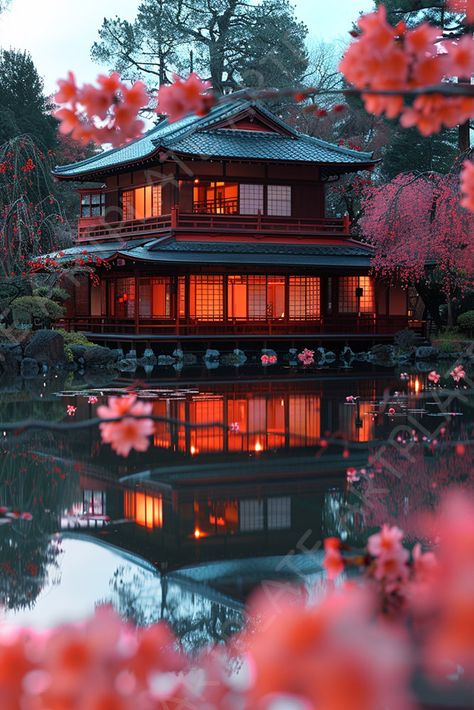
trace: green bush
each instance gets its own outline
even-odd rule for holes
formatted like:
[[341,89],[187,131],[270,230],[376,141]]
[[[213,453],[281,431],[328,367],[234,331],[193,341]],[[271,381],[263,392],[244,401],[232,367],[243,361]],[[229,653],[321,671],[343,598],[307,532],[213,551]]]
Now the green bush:
[[49,298],[54,301],[61,304],[65,302],[69,297],[69,293],[64,289],[60,287],[55,287],[51,289],[47,286],[40,286],[34,290],[34,295],[40,297],[44,297]]
[[48,298],[39,296],[22,296],[14,300],[12,304],[12,310],[15,323],[31,323],[34,319],[46,326],[52,321],[61,318],[64,314],[64,309],[54,301]]
[[461,330],[468,333],[470,335],[472,335],[474,331],[474,310],[465,312],[458,317],[458,325]]
[[94,343],[88,340],[86,336],[82,332],[68,331],[61,329],[57,329],[57,332],[63,336],[64,340],[64,347],[66,356],[66,360],[71,363],[74,361],[74,356],[70,346],[74,345],[78,345],[89,348],[90,347],[94,347]]

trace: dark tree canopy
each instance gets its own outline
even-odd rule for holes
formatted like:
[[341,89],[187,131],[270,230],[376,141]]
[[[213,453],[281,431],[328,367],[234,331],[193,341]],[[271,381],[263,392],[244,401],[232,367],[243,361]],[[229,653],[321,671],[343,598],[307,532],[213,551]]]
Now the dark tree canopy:
[[388,19],[393,25],[403,19],[409,26],[417,25],[422,21],[426,21],[444,29],[442,31],[451,30],[460,26],[460,15],[446,10],[446,0],[375,0],[376,5],[384,4],[387,10]]
[[231,91],[243,86],[281,86],[298,83],[303,80],[308,61],[305,43],[308,28],[295,18],[294,11],[288,0],[261,0],[257,3],[246,0],[142,0],[136,18],[132,23],[117,17],[105,19],[99,31],[100,40],[93,45],[91,53],[94,59],[121,72],[125,78],[143,78],[154,87],[171,81],[173,72],[187,74],[193,69],[204,78],[211,80],[215,91],[219,93]]
[[51,107],[43,93],[43,83],[30,56],[27,52],[12,50],[0,50],[0,144],[21,134],[29,134],[41,148],[48,149],[54,146],[56,142],[56,129],[57,123],[50,113]]

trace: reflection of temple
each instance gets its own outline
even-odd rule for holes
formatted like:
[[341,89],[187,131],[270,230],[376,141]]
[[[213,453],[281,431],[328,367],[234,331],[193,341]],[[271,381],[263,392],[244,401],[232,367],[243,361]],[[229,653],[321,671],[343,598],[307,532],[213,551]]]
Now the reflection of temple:
[[288,554],[292,550],[301,552],[312,547],[324,535],[334,533],[328,515],[343,502],[345,486],[345,466],[340,456],[318,461],[312,456],[262,460],[257,458],[243,468],[240,463],[231,464],[225,469],[212,463],[158,470],[120,483],[96,479],[89,475],[81,476],[82,500],[100,499],[106,506],[103,511],[110,521],[107,525],[87,530],[124,549],[142,555],[162,570],[192,565],[199,562],[243,557],[248,558]]
[[[147,467],[162,466],[174,460],[177,454],[191,459],[221,455],[234,459],[244,455],[267,454],[283,450],[293,450],[318,447],[321,439],[331,435],[349,442],[367,442],[377,437],[376,426],[381,425],[373,417],[374,402],[383,394],[384,382],[377,388],[374,382],[351,384],[329,381],[311,381],[298,380],[290,382],[242,382],[206,384],[201,390],[154,391],[146,396],[153,404],[153,415],[167,421],[157,421],[153,443],[146,455],[134,456],[114,462],[122,475],[138,467]],[[106,447],[101,446],[96,432],[91,432],[91,453],[94,460],[104,460],[110,453]],[[89,417],[94,415],[94,409],[83,399],[78,399],[78,416]],[[361,397],[356,406],[349,406],[344,400],[349,388]]]

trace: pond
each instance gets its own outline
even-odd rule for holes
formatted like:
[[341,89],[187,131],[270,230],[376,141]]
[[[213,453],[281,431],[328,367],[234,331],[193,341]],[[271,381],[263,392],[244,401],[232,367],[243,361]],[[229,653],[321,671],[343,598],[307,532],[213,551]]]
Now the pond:
[[[143,380],[62,380],[60,376],[2,384],[0,414],[1,458],[0,601],[6,617],[14,623],[42,626],[84,618],[100,603],[111,603],[125,617],[141,625],[165,618],[190,651],[212,640],[222,640],[241,627],[246,600],[258,585],[294,581],[316,592],[323,584],[321,543],[325,537],[336,535],[355,547],[363,547],[369,533],[384,522],[397,523],[412,537],[414,513],[435,506],[441,492],[451,484],[472,488],[473,450],[467,444],[474,417],[474,392],[465,385],[456,386],[447,378],[435,387],[421,371],[400,377],[400,372],[361,365],[354,369],[295,372],[276,368],[270,375],[259,370],[202,377],[195,375]],[[96,408],[111,395],[132,390],[152,404],[157,426],[149,450],[122,458],[101,442],[96,419]],[[41,428],[17,424],[27,419],[46,422]]]

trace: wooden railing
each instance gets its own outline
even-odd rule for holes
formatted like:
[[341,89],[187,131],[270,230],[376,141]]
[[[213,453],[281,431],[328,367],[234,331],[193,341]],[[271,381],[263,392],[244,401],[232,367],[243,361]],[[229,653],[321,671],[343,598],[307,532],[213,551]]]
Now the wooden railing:
[[173,208],[171,214],[148,219],[125,222],[105,222],[99,225],[91,225],[79,222],[78,241],[97,241],[120,240],[158,236],[166,231],[206,233],[210,231],[258,236],[267,234],[303,237],[323,235],[345,236],[350,234],[350,222],[348,217],[340,218],[309,218],[279,217],[259,215],[231,215],[180,213],[178,208]]
[[178,323],[171,321],[141,321],[137,327],[132,319],[120,319],[101,317],[79,317],[64,319],[58,322],[56,326],[70,330],[113,335],[188,336],[250,336],[257,335],[268,336],[313,334],[344,335],[348,338],[357,334],[370,335],[391,335],[408,326],[408,320],[403,316],[379,316],[368,314],[350,316],[332,317],[308,321],[224,321],[220,322],[186,321],[182,320]]

